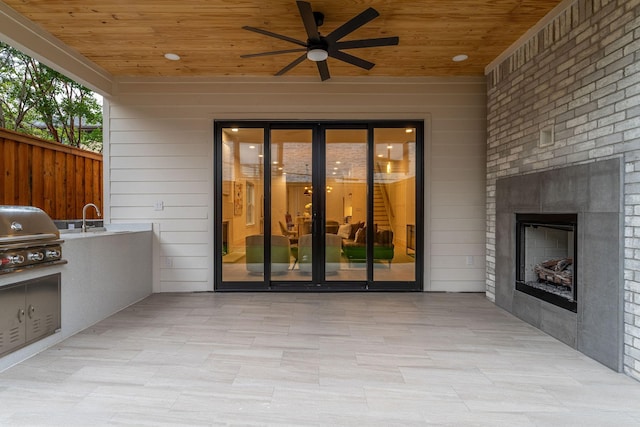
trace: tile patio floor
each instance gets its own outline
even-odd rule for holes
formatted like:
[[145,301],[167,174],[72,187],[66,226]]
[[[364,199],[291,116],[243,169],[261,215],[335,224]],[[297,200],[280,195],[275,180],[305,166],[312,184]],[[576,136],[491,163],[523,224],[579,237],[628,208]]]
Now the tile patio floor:
[[481,294],[379,293],[275,294],[197,293],[193,294],[155,294],[21,364],[0,373],[0,425],[89,426],[109,425],[192,426],[222,425],[353,426],[629,426],[640,425],[640,382],[612,371],[496,307]]

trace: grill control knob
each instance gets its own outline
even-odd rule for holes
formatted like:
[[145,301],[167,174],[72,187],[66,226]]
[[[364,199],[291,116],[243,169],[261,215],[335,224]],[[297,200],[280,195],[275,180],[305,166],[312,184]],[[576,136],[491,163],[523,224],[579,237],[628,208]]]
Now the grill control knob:
[[44,258],[44,254],[41,252],[30,252],[28,255],[28,259],[32,261],[42,261]]
[[45,253],[45,257],[48,259],[53,258],[59,258],[61,254],[60,255],[60,251],[52,249],[48,249]]
[[20,264],[24,263],[25,259],[23,255],[16,255],[14,256],[9,256],[8,259],[10,260],[11,264]]

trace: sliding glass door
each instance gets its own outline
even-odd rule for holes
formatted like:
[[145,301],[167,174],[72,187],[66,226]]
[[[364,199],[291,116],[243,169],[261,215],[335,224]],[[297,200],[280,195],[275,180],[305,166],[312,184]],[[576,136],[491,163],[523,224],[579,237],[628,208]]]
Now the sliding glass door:
[[243,122],[239,123],[216,123],[216,231],[215,290],[421,290],[421,253],[422,208],[422,162],[422,123],[368,122],[346,123],[286,123]]
[[388,268],[373,268],[373,278],[374,282],[397,281],[416,281],[416,259],[423,259],[416,256],[416,229],[418,214],[418,203],[423,203],[416,195],[416,185],[419,167],[416,139],[417,127],[395,128],[376,127],[373,131],[373,144],[374,150],[371,186],[372,214],[368,222],[373,223],[372,238],[373,244],[370,249],[376,264],[388,264]]
[[313,170],[313,130],[304,129],[271,129],[270,135],[272,157],[271,162],[271,189],[270,206],[272,230],[272,240],[277,240],[289,245],[290,255],[285,269],[272,270],[271,281],[311,282],[314,265],[313,249]]
[[368,176],[368,129],[345,129],[327,128],[324,132],[324,167],[326,186],[325,204],[323,205],[327,237],[335,244],[331,248],[327,245],[328,254],[326,260],[332,264],[327,266],[332,274],[326,276],[327,281],[333,282],[348,281],[368,281],[367,262],[369,257],[367,252],[365,227],[360,226],[367,223],[369,209],[367,201],[370,191],[367,184]]

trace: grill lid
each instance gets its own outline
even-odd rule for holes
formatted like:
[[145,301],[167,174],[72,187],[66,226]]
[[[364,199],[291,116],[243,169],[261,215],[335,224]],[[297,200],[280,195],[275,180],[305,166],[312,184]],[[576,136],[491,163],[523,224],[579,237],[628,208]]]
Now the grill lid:
[[60,235],[59,231],[52,220],[45,212],[38,208],[29,206],[20,206],[0,205],[0,245],[22,241],[58,239]]

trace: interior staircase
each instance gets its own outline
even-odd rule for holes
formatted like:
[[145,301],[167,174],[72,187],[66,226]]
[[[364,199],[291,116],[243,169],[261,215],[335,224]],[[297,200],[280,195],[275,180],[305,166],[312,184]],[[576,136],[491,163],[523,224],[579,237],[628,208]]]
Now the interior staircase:
[[377,230],[391,230],[390,213],[391,215],[388,199],[384,192],[386,191],[383,184],[376,183],[373,187],[373,216],[374,224],[377,224]]

